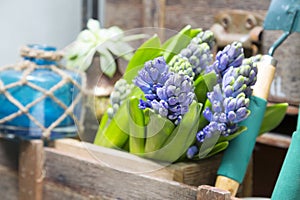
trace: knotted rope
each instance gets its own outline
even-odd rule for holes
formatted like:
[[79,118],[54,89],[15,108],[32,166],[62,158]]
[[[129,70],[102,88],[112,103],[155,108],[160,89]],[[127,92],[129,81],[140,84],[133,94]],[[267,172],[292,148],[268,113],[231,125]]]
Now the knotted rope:
[[[39,66],[32,62],[28,61],[24,61],[14,66],[6,66],[0,68],[0,72],[10,69],[23,71],[22,75],[19,81],[5,85],[0,78],[0,95],[4,95],[7,99],[9,101],[19,109],[17,111],[11,114],[0,119],[0,124],[13,120],[15,118],[24,114],[38,127],[42,130],[42,137],[48,139],[51,135],[51,131],[53,131],[65,118],[69,116],[73,119],[77,126],[79,132],[82,132],[84,128],[83,126],[84,106],[82,106],[82,110],[80,119],[73,114],[74,107],[78,105],[83,98],[85,90],[85,84],[86,82],[84,74],[78,72],[82,79],[81,81],[81,85],[63,70],[56,65],[44,66]],[[35,118],[29,111],[33,106],[47,98],[50,98],[62,108],[64,109],[64,113],[53,122],[50,126],[46,127]],[[61,76],[61,80],[56,84],[48,90],[45,89],[27,80],[28,75],[35,70],[42,68],[47,68],[60,76]],[[25,85],[41,93],[42,95],[34,100],[30,103],[25,106],[8,91],[9,89]],[[66,105],[58,98],[53,94],[62,87],[68,83],[70,83],[79,90],[78,94],[73,99],[70,105]],[[35,50],[36,55],[32,55],[31,50],[27,52],[27,50],[25,47],[21,49],[21,54],[27,57],[29,53],[31,57],[48,58],[52,60],[60,59],[59,54],[54,54],[50,52],[40,52],[40,50]]]

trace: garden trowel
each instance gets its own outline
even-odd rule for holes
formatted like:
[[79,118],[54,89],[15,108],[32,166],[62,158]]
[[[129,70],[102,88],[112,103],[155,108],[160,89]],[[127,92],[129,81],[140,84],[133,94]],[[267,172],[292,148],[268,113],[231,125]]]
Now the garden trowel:
[[267,55],[264,55],[260,63],[258,63],[258,68],[257,81],[253,89],[253,93],[250,99],[250,107],[251,113],[249,117],[239,125],[247,127],[247,130],[232,141],[225,152],[220,166],[218,172],[218,176],[216,182],[216,187],[230,191],[232,196],[235,196],[240,183],[243,181],[250,158],[263,120],[270,88],[275,72],[275,67],[277,62],[273,57],[274,52],[287,37],[294,32],[300,32],[300,20],[299,18],[300,0],[272,0],[266,17],[264,23],[264,30],[283,30],[283,33],[280,37],[270,48]]

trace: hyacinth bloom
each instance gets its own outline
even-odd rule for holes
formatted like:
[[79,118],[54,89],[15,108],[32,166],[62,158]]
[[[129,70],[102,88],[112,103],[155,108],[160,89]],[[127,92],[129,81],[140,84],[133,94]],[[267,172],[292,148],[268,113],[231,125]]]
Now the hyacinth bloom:
[[210,102],[211,102],[212,108],[207,108],[203,113],[204,117],[210,122],[223,123],[219,127],[223,129],[224,123],[226,126],[226,130],[220,130],[223,135],[226,136],[236,131],[237,127],[237,124],[247,118],[250,112],[247,108],[248,108],[250,102],[249,97],[252,93],[251,88],[256,82],[257,67],[255,63],[250,59],[245,59],[242,65],[238,67],[230,67],[224,75],[221,84],[214,85],[213,91],[208,93],[207,96]]
[[138,72],[138,75],[134,81],[135,84],[143,91],[145,95],[146,101],[141,100],[139,105],[141,109],[145,109],[147,107],[151,108],[157,113],[164,117],[166,117],[172,121],[176,124],[178,124],[182,118],[182,117],[188,110],[189,105],[191,104],[194,97],[194,88],[193,83],[190,77],[182,73],[177,73],[169,72],[168,67],[163,58],[159,57],[152,61],[148,61],[145,65],[143,69]]
[[113,106],[109,108],[108,109],[107,111],[109,118],[113,118],[113,117],[118,110],[120,106],[123,102],[128,96],[131,93],[132,89],[134,86],[133,84],[129,84],[123,79],[119,79],[115,84],[114,89],[111,94],[110,97],[110,104]]
[[175,55],[172,59],[169,64],[170,65],[169,68],[171,72],[182,74],[189,76],[191,79],[192,80],[194,79],[195,75],[194,70],[193,72],[193,67],[187,58],[181,55]]
[[198,147],[195,145],[191,146],[187,151],[187,153],[186,153],[188,158],[191,159],[195,156],[193,155],[196,155],[199,151]]
[[[197,133],[196,138],[199,144],[200,143],[204,142],[205,138],[210,138],[215,134],[219,134],[225,136],[232,134],[237,131],[238,127],[238,123],[242,121],[248,117],[250,113],[248,109],[250,101],[249,98],[252,92],[251,87],[255,84],[256,80],[257,70],[257,66],[256,61],[258,61],[260,57],[256,56],[242,61],[240,66],[231,66],[226,69],[218,84],[214,86],[213,91],[206,94],[211,104],[211,108],[207,107],[203,112],[203,115],[210,123]],[[187,156],[191,158],[198,153],[198,149],[195,148],[198,146],[192,146],[187,152]]]
[[181,120],[183,116],[188,110],[189,106],[192,102],[195,96],[193,83],[187,75],[181,74],[172,73],[169,78],[165,83],[163,87],[157,89],[157,95],[159,100],[153,100],[151,103],[153,110],[158,113],[162,116],[166,117],[172,121],[173,121],[176,126]]
[[212,49],[214,45],[215,41],[214,43],[214,35],[212,31],[208,30],[204,31],[202,31],[195,37],[191,40],[191,43],[198,44],[207,43],[210,49]]
[[244,55],[242,45],[240,42],[233,42],[233,43],[226,46],[223,50],[218,52],[216,56],[216,59],[212,66],[208,67],[206,71],[206,73],[208,73],[212,71],[215,71],[219,79],[219,83],[220,82],[224,74],[225,74],[229,67],[238,67],[242,64],[244,57]]
[[185,49],[181,50],[180,54],[182,57],[186,57],[192,66],[192,69],[195,74],[195,76],[199,76],[198,75],[205,71],[206,67],[210,65],[211,64],[213,55],[212,56],[211,49],[207,43],[195,44],[197,43],[191,42]]
[[255,84],[256,80],[257,70],[257,60],[254,59],[258,57],[259,56],[257,56],[246,59],[244,59],[242,64],[240,67],[236,68],[231,67],[229,68],[227,73],[224,75],[223,80],[222,88],[224,92],[227,97],[231,96],[235,97],[237,95],[241,92],[245,93],[246,97],[250,97],[250,96],[252,92],[251,87]]
[[[180,54],[177,55],[173,57],[173,59],[170,63],[171,66],[178,62],[179,58],[186,58],[189,63],[190,63],[189,66],[181,66],[180,69],[182,69],[183,73],[193,78],[197,77],[201,73],[205,72],[206,67],[210,65],[212,61],[213,56],[211,51],[214,44],[214,37],[212,32],[208,30],[209,31],[201,31],[197,36],[192,39],[189,45],[185,48],[181,50]],[[178,63],[177,65],[174,70],[175,72],[179,71]]]
[[142,69],[138,72],[138,76],[133,80],[133,83],[141,89],[144,93],[147,100],[148,101],[142,101],[141,99],[140,106],[143,109],[147,107],[151,107],[151,101],[158,98],[157,97],[156,92],[157,88],[159,88],[163,86],[163,85],[169,77],[170,76],[169,69],[169,68],[165,61],[163,57],[158,57],[153,60],[146,62],[143,69]]

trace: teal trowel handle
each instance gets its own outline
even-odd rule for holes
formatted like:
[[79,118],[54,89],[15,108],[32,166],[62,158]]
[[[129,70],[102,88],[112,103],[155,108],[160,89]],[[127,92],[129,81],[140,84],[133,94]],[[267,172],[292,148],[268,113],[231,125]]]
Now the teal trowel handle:
[[300,199],[300,160],[299,158],[300,152],[300,110],[299,108],[298,121],[297,130],[293,133],[292,140],[286,156],[283,164],[272,195],[272,200],[281,200],[283,199],[296,200]]
[[265,113],[266,106],[271,84],[274,77],[275,71],[275,67],[276,63],[274,59],[270,56],[264,56],[262,60],[258,65],[257,81],[254,87],[253,92],[253,96],[251,97],[249,110],[250,109],[252,114],[240,125],[246,126],[247,130],[239,136],[230,142],[229,146],[226,150],[223,157],[221,164],[218,171],[218,176],[216,182],[216,187],[227,190],[231,192],[234,197],[238,189],[240,183],[243,181],[250,158],[255,144],[257,135],[260,129],[261,124]]

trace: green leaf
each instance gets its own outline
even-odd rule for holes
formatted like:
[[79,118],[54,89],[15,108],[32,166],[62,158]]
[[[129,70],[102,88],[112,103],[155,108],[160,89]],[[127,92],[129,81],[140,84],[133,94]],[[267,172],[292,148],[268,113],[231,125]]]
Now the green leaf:
[[135,53],[128,64],[124,75],[124,79],[129,83],[132,83],[132,81],[137,75],[139,70],[143,68],[145,62],[153,59],[157,57],[161,54],[161,46],[160,39],[155,35],[140,46]]
[[148,120],[147,127],[147,137],[146,141],[145,150],[146,153],[153,152],[160,149],[172,132],[174,130],[175,126],[173,122],[168,119],[164,117],[162,117],[158,114],[154,113],[152,110],[148,110],[147,113],[148,117],[147,122]]
[[145,153],[145,157],[146,157],[162,161],[170,162],[174,162],[180,158],[186,151],[195,141],[195,134],[197,133],[200,113],[201,111],[202,105],[194,101],[190,106],[189,110],[183,117],[179,125],[176,126],[176,127],[164,144],[162,148],[154,152],[149,153]]
[[217,143],[211,151],[211,152],[208,153],[205,158],[211,157],[212,156],[222,151],[223,151],[228,147],[229,143],[228,141],[224,141],[224,142]]
[[102,49],[98,49],[98,51],[100,55],[100,67],[103,73],[111,78],[113,77],[116,71],[116,64],[114,59],[110,52],[106,49],[104,48],[100,48]]
[[[198,131],[202,129],[209,123],[203,115],[203,113],[202,111],[199,119],[199,122]],[[211,104],[209,100],[207,99],[205,102],[203,109],[204,111],[207,107],[211,107]]]
[[230,141],[235,138],[243,132],[247,130],[247,127],[245,126],[240,126],[236,132],[226,137],[224,136],[220,136],[219,141],[219,142]]
[[175,35],[170,38],[162,45],[162,49],[164,50],[164,57],[167,63],[172,59],[174,55],[178,54],[184,48],[189,44],[193,37],[195,37],[198,33],[202,31],[201,29],[191,29],[191,27],[192,26],[188,25],[182,29],[179,33]]
[[287,108],[288,108],[288,103],[277,103],[279,104],[275,104],[267,106],[263,121],[260,129],[259,134],[260,135],[264,133],[268,132],[273,129],[277,127],[281,122],[285,116]]
[[94,140],[94,144],[97,144],[99,140],[101,140],[102,135],[103,137],[103,132],[107,125],[109,124],[109,120],[107,112],[105,112],[101,119],[100,123],[96,136]]
[[139,103],[139,99],[136,97],[131,97],[128,102],[128,107],[130,119],[129,117],[129,126],[130,132],[129,143],[129,147],[130,153],[136,154],[140,154],[144,153],[145,147],[145,139],[146,135],[144,119],[144,112],[138,107]]
[[106,147],[113,148],[120,148],[124,146],[127,141],[129,137],[128,135],[129,131],[129,117],[127,113],[127,104],[126,102],[121,105],[119,109],[113,118],[107,126],[103,129],[102,123],[101,122],[100,127],[98,130],[94,144]]
[[203,31],[201,28],[197,28],[195,29],[191,29],[189,35],[192,39],[193,38],[196,37],[199,33]]
[[200,159],[204,158],[209,154],[207,153],[211,152],[214,147],[217,143],[220,137],[221,133],[220,131],[214,131],[216,132],[212,133],[210,137],[206,137],[202,143],[199,149],[199,151],[198,155]]
[[212,91],[214,86],[217,84],[217,77],[215,73],[214,72],[210,72],[210,73],[204,75],[203,77],[205,82],[208,89],[208,91]]
[[195,90],[195,94],[198,100],[198,102],[205,102],[207,98],[207,92],[212,91],[213,87],[215,86],[217,82],[217,78],[215,73],[211,72],[213,73],[210,73],[199,76],[198,77],[194,82]]

